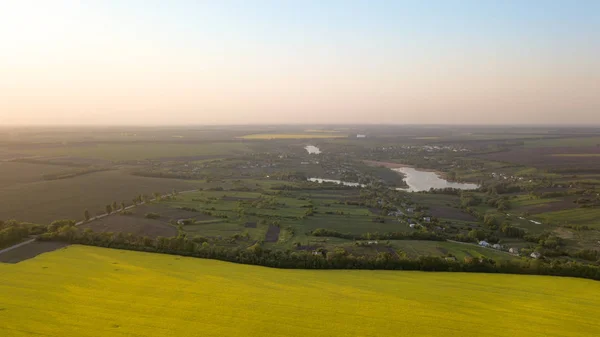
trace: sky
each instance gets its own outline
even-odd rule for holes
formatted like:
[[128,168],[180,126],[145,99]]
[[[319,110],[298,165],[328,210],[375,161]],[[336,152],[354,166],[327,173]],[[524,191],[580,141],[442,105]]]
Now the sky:
[[539,1],[452,1],[320,1],[248,1],[137,1],[0,0],[0,125],[59,124],[137,124],[141,125],[331,123],[410,124],[600,124],[600,1]]

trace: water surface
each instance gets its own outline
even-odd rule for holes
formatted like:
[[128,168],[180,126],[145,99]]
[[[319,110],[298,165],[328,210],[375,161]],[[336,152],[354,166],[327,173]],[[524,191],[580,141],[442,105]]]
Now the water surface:
[[478,184],[468,183],[450,182],[440,177],[438,173],[429,171],[424,171],[409,167],[392,169],[405,175],[405,181],[409,187],[407,188],[400,188],[400,190],[404,190],[412,192],[427,191],[433,188],[437,189],[450,188],[469,190],[476,189],[480,186],[476,185]]
[[311,145],[307,145],[305,148],[309,154],[320,154],[321,152],[319,148],[315,146]]

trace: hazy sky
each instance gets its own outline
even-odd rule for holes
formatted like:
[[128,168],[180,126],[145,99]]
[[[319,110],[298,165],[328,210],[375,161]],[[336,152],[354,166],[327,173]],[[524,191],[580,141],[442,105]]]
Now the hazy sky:
[[123,0],[116,1],[0,0],[0,124],[127,124],[304,123],[504,123],[600,123],[600,1],[372,1],[249,1],[145,1]]

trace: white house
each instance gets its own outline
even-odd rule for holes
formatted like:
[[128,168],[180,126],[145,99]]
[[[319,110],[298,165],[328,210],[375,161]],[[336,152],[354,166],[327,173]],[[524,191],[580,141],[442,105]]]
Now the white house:
[[500,244],[494,244],[493,243],[492,248],[500,250],[502,248]]
[[519,252],[519,249],[517,248],[510,248],[509,251],[509,253],[516,254],[520,253]]
[[410,228],[415,228],[416,226],[416,224],[412,223],[410,224],[409,225]]
[[530,258],[531,257],[535,259],[538,259],[542,257],[543,256],[539,253],[537,252],[533,252],[530,254]]
[[358,134],[357,133],[356,138],[366,138],[366,135],[364,134]]
[[424,217],[423,220],[428,223],[431,222],[431,218],[429,217]]
[[484,241],[480,241],[479,244],[480,246],[485,247],[489,247],[490,245],[488,242]]

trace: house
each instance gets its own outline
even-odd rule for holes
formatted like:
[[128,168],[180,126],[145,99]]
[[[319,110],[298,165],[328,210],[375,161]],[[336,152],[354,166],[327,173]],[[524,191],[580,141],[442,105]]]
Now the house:
[[519,249],[517,248],[510,248],[509,251],[509,253],[516,254],[520,253],[519,252]]
[[484,241],[480,241],[479,244],[480,246],[485,247],[489,247],[490,245],[488,242]]
[[532,252],[530,255],[531,258],[538,259],[542,257],[542,255],[540,253],[536,252]]
[[457,261],[457,258],[453,256],[448,256],[450,257],[445,257],[445,260],[448,261],[452,262]]
[[357,133],[356,138],[366,138],[366,135],[364,134],[358,134]]
[[499,250],[503,247],[499,244],[494,244],[493,243],[492,248]]
[[378,243],[378,241],[368,241],[367,244],[370,245],[377,245]]
[[410,228],[415,228],[416,226],[416,224],[412,223],[410,224],[409,225]]
[[407,208],[406,211],[410,213],[414,212],[414,208]]
[[424,217],[423,220],[428,223],[431,222],[431,218],[429,217]]
[[404,215],[404,213],[400,211],[391,211],[393,212],[389,212],[388,215],[389,216],[400,216]]

